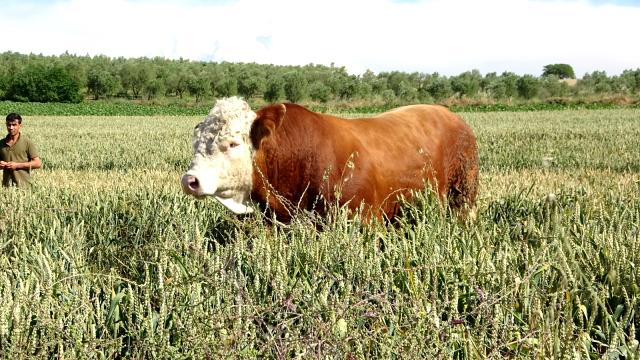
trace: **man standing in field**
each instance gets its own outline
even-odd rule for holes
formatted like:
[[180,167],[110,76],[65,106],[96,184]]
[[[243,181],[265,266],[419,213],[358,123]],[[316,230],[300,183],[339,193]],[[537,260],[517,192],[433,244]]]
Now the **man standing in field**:
[[2,186],[6,187],[10,186],[27,187],[31,186],[31,180],[30,171],[41,167],[41,162],[35,146],[33,142],[25,136],[21,135],[22,119],[20,115],[15,113],[9,113],[6,118],[6,126],[8,133],[6,137],[0,141],[0,167],[3,171]]

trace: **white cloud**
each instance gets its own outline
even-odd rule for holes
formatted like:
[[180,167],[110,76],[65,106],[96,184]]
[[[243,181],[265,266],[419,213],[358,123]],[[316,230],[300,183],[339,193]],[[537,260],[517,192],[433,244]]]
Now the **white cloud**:
[[578,76],[598,69],[616,75],[623,70],[640,67],[640,47],[634,45],[640,32],[640,7],[592,4],[586,1],[486,0],[431,0],[404,2],[387,0],[349,1],[339,0],[309,1],[281,0],[269,1],[247,0],[212,2],[200,1],[178,2],[164,0],[126,1],[71,0],[46,3],[25,0],[10,2],[0,13],[2,28],[0,50],[55,55],[65,52],[116,57],[162,56],[167,58],[302,65],[310,63],[343,65],[351,72],[359,73],[369,69],[377,72],[390,70],[432,72],[454,75],[467,70],[478,69],[483,73],[509,71],[539,75],[544,65],[552,63],[572,64]]

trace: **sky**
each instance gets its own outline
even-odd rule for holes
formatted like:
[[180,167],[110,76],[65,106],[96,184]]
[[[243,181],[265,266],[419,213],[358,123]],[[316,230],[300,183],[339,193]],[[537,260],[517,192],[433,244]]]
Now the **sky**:
[[571,65],[578,77],[594,71],[605,71],[609,75],[619,75],[624,69],[640,69],[640,0],[312,0],[107,0],[0,0],[0,53],[8,51],[29,54],[60,55],[66,52],[81,55],[134,58],[147,57],[181,58],[200,61],[237,62],[284,65],[322,64],[343,67],[351,74],[360,74],[369,69],[375,73],[386,71],[437,73],[450,76],[475,69],[482,73],[510,71],[519,74],[541,75],[544,65],[563,63]]

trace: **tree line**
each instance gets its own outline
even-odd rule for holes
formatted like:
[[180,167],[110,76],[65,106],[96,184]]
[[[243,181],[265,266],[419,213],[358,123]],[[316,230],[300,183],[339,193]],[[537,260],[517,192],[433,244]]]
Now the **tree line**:
[[349,74],[344,67],[319,65],[285,66],[248,63],[213,62],[165,59],[160,57],[150,58],[113,58],[105,56],[79,56],[66,53],[59,56],[50,56],[5,52],[0,55],[0,100],[27,102],[61,102],[76,103],[93,99],[123,99],[147,101],[162,101],[168,99],[184,99],[198,103],[205,99],[239,95],[247,99],[262,99],[266,102],[287,101],[295,102],[308,101],[323,103],[334,101],[355,101],[390,104],[420,102],[441,102],[449,100],[488,101],[495,102],[568,99],[611,96],[624,96],[637,98],[640,93],[640,68],[624,70],[621,75],[609,76],[603,71],[594,71],[577,80],[569,64],[550,64],[544,67],[541,76],[520,75],[510,72],[480,74],[478,70],[467,71],[455,76],[445,76],[436,72],[430,73],[393,71],[376,73],[367,71],[360,75]]

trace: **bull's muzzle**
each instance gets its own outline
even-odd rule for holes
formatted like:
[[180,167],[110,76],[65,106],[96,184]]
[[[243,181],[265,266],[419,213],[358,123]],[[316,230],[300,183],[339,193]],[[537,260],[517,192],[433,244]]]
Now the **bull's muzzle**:
[[198,195],[200,191],[200,185],[199,180],[195,176],[187,174],[186,174],[182,177],[181,182],[183,191],[188,194],[193,195]]

